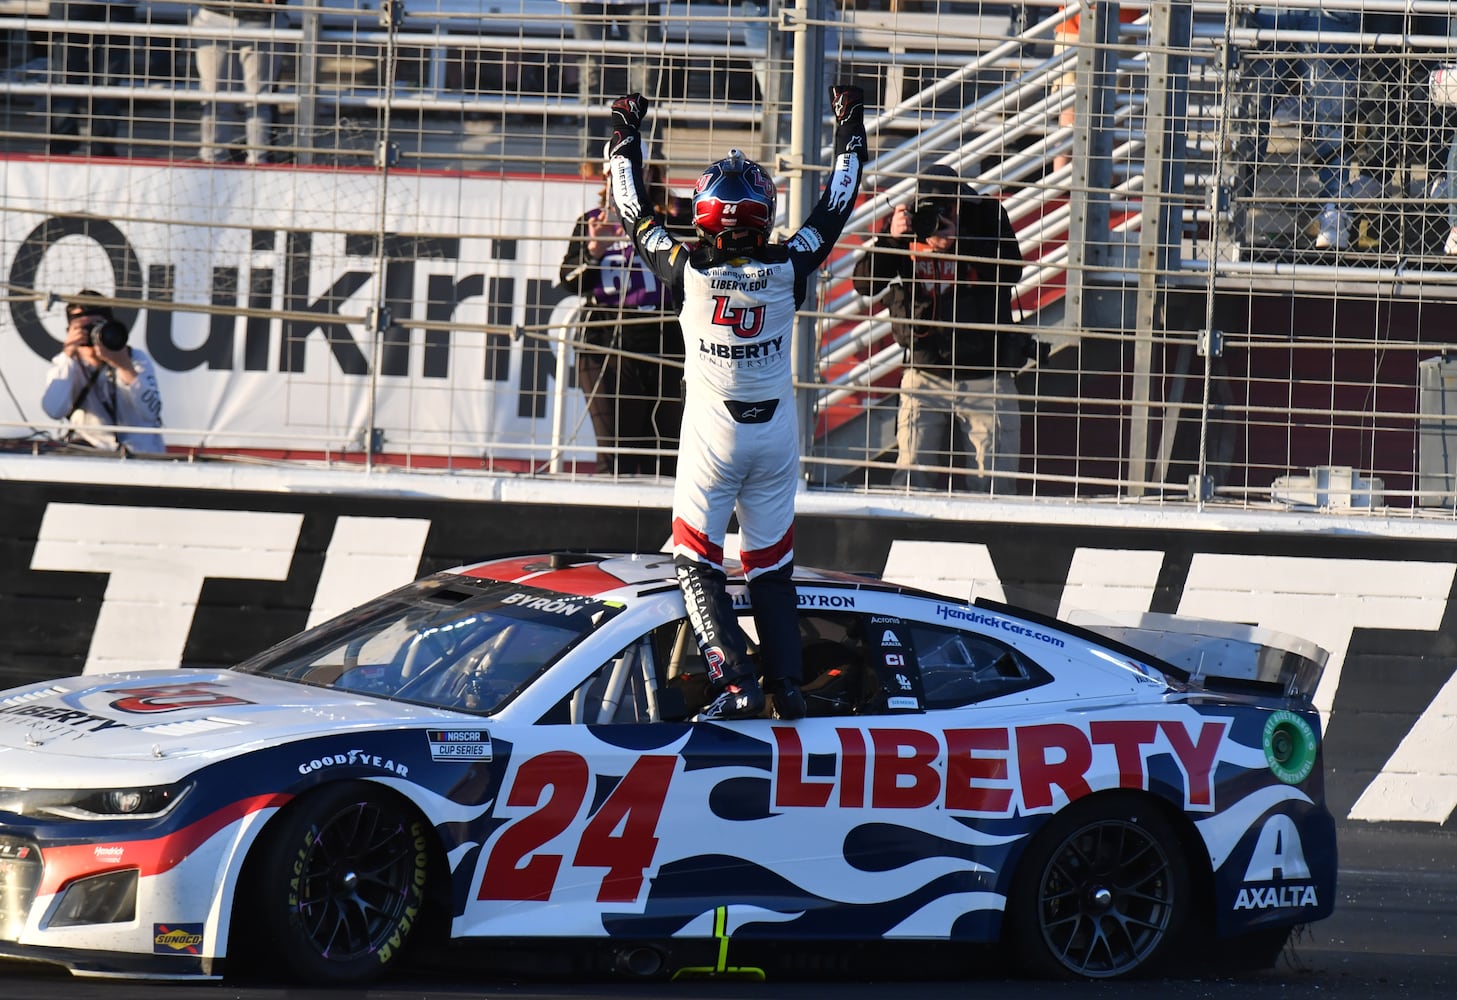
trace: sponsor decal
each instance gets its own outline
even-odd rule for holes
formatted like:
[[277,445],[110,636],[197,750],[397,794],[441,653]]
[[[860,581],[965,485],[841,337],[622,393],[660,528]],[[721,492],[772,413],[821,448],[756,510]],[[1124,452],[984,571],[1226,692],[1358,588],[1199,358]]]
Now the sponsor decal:
[[1234,905],[1235,910],[1315,907],[1319,905],[1316,890],[1313,885],[1285,885],[1285,886],[1258,888],[1241,888]]
[[723,668],[725,663],[725,658],[721,648],[713,645],[703,650],[704,658],[708,669],[707,673],[710,681],[718,681],[722,679],[724,674]]
[[203,923],[155,923],[153,927],[154,954],[176,954],[199,955],[203,937]]
[[0,841],[0,859],[9,860],[26,860],[30,855],[32,849],[27,845],[16,844],[12,842]]
[[360,750],[350,750],[346,753],[327,755],[298,765],[298,773],[304,775],[335,766],[356,766],[380,769],[394,773],[401,777],[407,777],[408,769],[406,765],[397,763],[392,760]]
[[892,631],[888,629],[884,631],[881,642],[881,646],[889,647],[893,646],[898,647],[902,645],[896,634]]
[[1317,890],[1308,881],[1311,877],[1298,828],[1292,818],[1282,813],[1268,818],[1262,826],[1245,873],[1244,882],[1233,905],[1234,911],[1313,907],[1319,906]]
[[0,724],[8,722],[53,734],[75,734],[94,733],[116,728],[128,728],[126,723],[64,707],[33,704],[22,704],[0,709]]
[[919,701],[915,697],[899,696],[892,696],[887,699],[887,708],[893,710],[919,711],[921,707]]
[[1015,635],[1024,636],[1060,648],[1065,647],[1065,640],[1003,617],[984,613],[968,608],[937,604],[936,614],[943,619],[998,629]]
[[133,714],[160,713],[187,709],[210,708],[253,704],[246,700],[222,693],[213,685],[205,683],[177,685],[162,685],[150,687],[110,690],[106,693],[126,695],[110,704],[113,709]]
[[903,673],[897,672],[894,676],[894,680],[901,691],[909,691],[913,690],[913,684],[907,675]]
[[905,666],[905,658],[904,654],[898,653],[889,653],[885,655],[885,663],[889,666]]
[[492,757],[492,750],[489,733],[483,730],[458,729],[456,730],[430,730],[426,733],[433,761],[452,761],[471,760],[490,761]]
[[117,863],[121,861],[124,855],[125,847],[118,845],[98,845],[94,848],[93,855],[99,861],[110,863]]
[[871,624],[901,624],[903,620],[897,617],[884,616],[878,615],[872,615],[869,620]]
[[[905,727],[835,728],[837,773],[825,775],[810,767],[799,730],[789,726],[771,729],[777,746],[774,799],[775,808],[809,808],[942,809],[948,812],[1000,816],[1050,811],[1095,791],[1092,775],[1111,775],[1119,788],[1147,788],[1147,758],[1171,753],[1185,777],[1184,809],[1195,812],[1214,812],[1213,778],[1229,723],[1225,720],[1180,721],[1174,720],[1094,720],[1084,728],[1068,723],[935,730]],[[816,746],[812,754],[817,757],[829,748]]]

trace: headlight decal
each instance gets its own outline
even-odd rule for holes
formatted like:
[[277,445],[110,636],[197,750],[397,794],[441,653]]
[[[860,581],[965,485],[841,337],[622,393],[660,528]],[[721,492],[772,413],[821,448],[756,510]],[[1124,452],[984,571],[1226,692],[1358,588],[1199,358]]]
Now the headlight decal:
[[143,878],[168,871],[184,860],[222,829],[260,810],[281,807],[293,797],[285,794],[266,794],[239,800],[173,832],[151,839],[121,840],[109,845],[90,843],[42,848],[44,871],[40,894],[49,894],[57,892],[78,878],[113,869],[137,868]]

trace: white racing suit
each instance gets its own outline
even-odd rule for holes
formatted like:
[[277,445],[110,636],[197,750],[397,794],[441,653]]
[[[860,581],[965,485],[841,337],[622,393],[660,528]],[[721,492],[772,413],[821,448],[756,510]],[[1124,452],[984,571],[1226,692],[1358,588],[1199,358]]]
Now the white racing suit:
[[647,215],[640,142],[627,143],[611,161],[611,191],[619,212],[649,268],[673,289],[685,342],[685,407],[672,513],[673,551],[691,622],[716,689],[754,673],[725,585],[723,547],[731,515],[737,512],[741,539],[740,562],[748,581],[764,675],[771,691],[779,680],[801,681],[797,596],[792,579],[794,503],[799,473],[799,432],[793,393],[792,338],[796,311],[854,207],[862,172],[863,130],[839,128],[831,173],[820,199],[802,227],[783,244],[767,244],[743,257],[673,237],[660,218]]

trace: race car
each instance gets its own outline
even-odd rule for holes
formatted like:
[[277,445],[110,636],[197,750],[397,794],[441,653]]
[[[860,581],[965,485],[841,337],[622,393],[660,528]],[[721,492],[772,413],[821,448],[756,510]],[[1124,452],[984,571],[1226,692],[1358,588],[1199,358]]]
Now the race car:
[[[620,953],[624,968],[645,976],[671,976],[708,943],[960,942],[994,944],[1034,976],[1110,978],[1166,968],[1174,958],[1216,950],[1273,960],[1291,930],[1332,913],[1336,875],[1335,823],[1324,802],[1320,720],[1310,701],[1327,655],[1312,643],[1253,627],[1159,615],[1056,619],[982,600],[968,603],[851,574],[796,571],[807,717],[694,721],[711,695],[669,555],[563,552],[499,558],[434,574],[289,639],[229,670],[178,669],[71,677],[0,694],[0,956],[57,963],[80,975],[214,978],[262,963],[287,980],[318,984],[365,983],[396,965],[407,948],[533,940]],[[731,565],[732,601],[755,642],[747,586]]]

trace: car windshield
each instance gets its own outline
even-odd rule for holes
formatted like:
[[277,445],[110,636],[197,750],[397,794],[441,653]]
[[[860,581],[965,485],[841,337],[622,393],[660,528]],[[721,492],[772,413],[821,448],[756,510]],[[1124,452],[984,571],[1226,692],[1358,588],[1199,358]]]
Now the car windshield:
[[590,633],[623,609],[620,603],[546,591],[510,583],[486,583],[461,577],[434,578],[388,595],[266,651],[239,665],[236,670],[312,685],[447,708],[488,714],[502,707],[539,674]]

